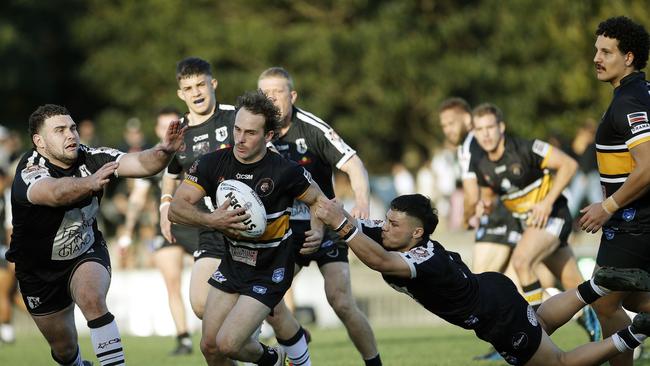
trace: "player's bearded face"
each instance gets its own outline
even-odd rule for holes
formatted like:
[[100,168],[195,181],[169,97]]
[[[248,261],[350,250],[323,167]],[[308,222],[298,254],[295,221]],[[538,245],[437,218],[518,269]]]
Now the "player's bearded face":
[[393,211],[392,209],[387,212],[385,223],[382,229],[382,242],[385,247],[394,250],[399,250],[408,247],[413,237],[414,228],[406,213],[398,211]]
[[45,120],[41,129],[41,142],[37,145],[48,158],[54,163],[59,162],[66,166],[73,164],[76,160],[78,156],[79,140],[79,136],[74,122],[71,117],[67,116],[53,116]]
[[466,132],[465,119],[472,118],[464,112],[453,109],[448,109],[440,113],[440,124],[446,140],[454,146],[459,145],[463,136]]
[[286,121],[291,113],[292,107],[297,97],[297,93],[290,89],[289,82],[285,78],[277,77],[268,77],[258,81],[258,88],[262,90],[273,102],[276,107],[280,110],[282,121]]
[[272,132],[266,133],[264,131],[265,120],[263,116],[254,114],[241,107],[236,116],[234,130],[233,134],[235,142],[235,146],[233,150],[236,157],[240,162],[251,163],[258,161],[263,157],[266,151],[266,144],[272,135]]
[[491,114],[487,114],[482,116],[474,118],[474,133],[481,148],[488,152],[494,152],[498,147],[499,143],[503,137],[502,125],[498,123],[495,116]]
[[618,47],[618,40],[600,35],[595,42],[596,53],[593,60],[595,65],[596,73],[598,80],[606,82],[613,82],[617,85],[619,81],[631,71],[629,68],[626,68],[626,55],[624,55]]

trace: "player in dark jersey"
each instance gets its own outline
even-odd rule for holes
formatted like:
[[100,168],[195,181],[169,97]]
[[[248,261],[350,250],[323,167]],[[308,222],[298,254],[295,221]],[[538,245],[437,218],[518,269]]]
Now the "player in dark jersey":
[[569,352],[562,352],[548,336],[568,321],[579,309],[610,291],[587,280],[578,287],[555,296],[545,302],[536,313],[517,291],[515,285],[504,275],[494,272],[475,274],[470,271],[457,253],[448,251],[439,243],[429,239],[439,220],[428,198],[418,194],[400,196],[392,201],[385,221],[357,221],[344,211],[336,201],[321,199],[315,214],[325,223],[336,230],[360,259],[371,268],[382,273],[384,280],[397,291],[407,294],[429,311],[452,324],[475,332],[478,338],[490,342],[510,365],[597,365],[626,350],[639,346],[650,332],[650,314],[638,314],[632,327],[626,327],[606,340],[585,345]]
[[[511,260],[522,287],[524,296],[535,309],[541,303],[543,289],[534,270],[536,266],[554,252],[561,245],[566,247],[571,228],[571,219],[566,200],[562,194],[577,168],[577,162],[561,151],[540,140],[529,141],[505,135],[505,122],[501,111],[495,105],[484,103],[473,110],[474,133],[485,154],[472,158],[471,168],[476,174],[478,183],[481,187],[481,203],[487,206],[492,206],[495,195],[501,202],[522,224],[523,234],[513,251]],[[573,286],[565,285],[565,289],[575,287],[582,279],[578,276]],[[550,170],[555,171],[552,178]]]
[[[198,230],[174,230],[176,241],[170,242],[164,237],[158,224],[159,230],[152,242],[154,251],[153,257],[155,266],[160,270],[167,290],[170,311],[177,331],[177,345],[170,355],[182,355],[192,353],[192,341],[187,324],[185,308],[181,291],[181,284],[184,258],[186,254],[192,255],[197,250],[198,236],[190,237],[181,237],[182,233],[198,234]],[[124,230],[118,241],[120,248],[126,248],[132,243],[133,233],[139,217],[149,196],[149,192],[153,189],[153,196],[160,196],[160,186],[164,171],[150,178],[137,179],[129,195],[128,208],[125,219]],[[180,113],[174,107],[166,107],[159,111],[156,120],[155,133],[161,141],[164,137],[165,133],[171,122],[180,120]]]
[[[650,89],[644,73],[640,71],[645,68],[648,58],[650,38],[644,27],[625,17],[614,17],[601,22],[596,31],[595,53],[594,61],[598,80],[610,83],[614,89],[612,102],[603,116],[596,134],[597,160],[604,201],[590,205],[582,210],[583,215],[579,221],[583,230],[595,232],[602,228],[603,232],[596,262],[598,266],[635,267],[650,270],[650,262],[650,185],[650,122],[648,116],[650,112]],[[606,334],[611,334],[615,328],[629,323],[629,319],[620,304],[633,311],[650,311],[650,301],[646,295],[617,292],[597,302],[595,306]],[[615,360],[612,365],[632,365],[632,354],[627,354]]]
[[128,154],[109,148],[91,148],[80,144],[76,126],[65,107],[48,104],[38,108],[29,118],[29,127],[34,148],[23,156],[17,168],[12,188],[13,233],[7,259],[15,263],[17,277],[24,301],[37,326],[50,345],[54,360],[60,365],[82,365],[74,319],[74,304],[78,306],[87,320],[93,347],[101,365],[124,365],[124,356],[119,332],[113,316],[107,309],[105,300],[110,282],[110,261],[105,241],[97,226],[96,218],[104,187],[115,177],[141,177],[155,174],[164,168],[181,145],[184,131],[178,121],[171,124],[163,141],[151,149]]
[[[210,64],[206,61],[195,57],[190,57],[182,60],[177,64],[176,77],[178,84],[177,96],[187,105],[188,111],[182,121],[188,125],[183,148],[173,159],[163,177],[161,189],[160,224],[163,235],[169,243],[180,242],[184,246],[197,248],[194,254],[195,259],[190,282],[190,302],[193,310],[197,317],[202,318],[209,287],[206,281],[218,266],[224,250],[223,236],[213,230],[201,229],[178,224],[172,225],[167,218],[170,201],[175,190],[185,173],[198,157],[206,153],[234,145],[233,144],[232,130],[235,113],[234,106],[218,103],[216,97],[217,79],[213,77]],[[200,201],[199,205],[206,213],[212,208]]]
[[[282,156],[301,165],[308,171],[327,197],[334,198],[333,175],[333,166],[348,174],[355,196],[355,206],[351,211],[356,218],[368,218],[369,210],[369,189],[367,173],[361,160],[354,150],[347,145],[330,126],[314,115],[295,106],[298,95],[293,86],[293,79],[285,69],[278,67],[273,67],[262,72],[258,79],[258,87],[271,98],[280,111],[282,124],[278,138],[273,141],[275,147]],[[301,267],[308,266],[312,260],[316,262],[323,276],[326,296],[329,303],[346,328],[351,339],[367,365],[381,365],[381,361],[372,329],[366,317],[359,309],[352,295],[347,246],[330,230],[326,230],[321,247],[316,253],[308,255],[296,254],[296,264]],[[310,236],[310,216],[309,207],[301,201],[295,201],[292,211],[290,222],[296,249],[300,248],[304,240]],[[275,316],[269,319],[275,330],[279,343],[288,346],[286,338],[279,335],[288,333],[281,328],[285,322],[279,320],[287,309],[283,307]]]
[[[175,222],[217,229],[226,235],[226,253],[218,269],[208,281],[211,285],[203,320],[202,351],[210,366],[227,362],[225,357],[265,365],[284,365],[284,351],[280,348],[270,349],[250,336],[281,300],[292,281],[294,265],[289,218],[294,199],[300,199],[312,207],[323,194],[305,169],[266,148],[266,144],[270,142],[279,129],[279,111],[261,91],[247,93],[239,98],[234,130],[235,146],[202,156],[191,168],[174,196],[170,209],[170,219]],[[265,206],[267,218],[266,232],[257,239],[245,239],[238,234],[246,226],[241,222],[249,217],[242,209],[228,210],[229,199],[211,213],[203,213],[193,205],[207,195],[215,205],[216,189],[220,182],[229,179],[238,179],[254,189]],[[316,250],[322,239],[322,223],[314,218],[311,223],[314,233],[305,243],[304,251]]]

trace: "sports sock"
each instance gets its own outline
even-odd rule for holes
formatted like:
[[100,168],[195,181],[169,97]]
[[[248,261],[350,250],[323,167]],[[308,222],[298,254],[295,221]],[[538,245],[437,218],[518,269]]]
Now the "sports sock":
[[364,360],[365,364],[365,366],[382,366],[382,364],[381,359],[379,354],[376,355],[376,356],[370,359]]
[[263,352],[261,356],[255,363],[260,366],[272,366],[275,364],[279,357],[275,349],[271,348],[260,342],[261,345],[263,349]]
[[87,322],[90,330],[91,341],[96,355],[99,361],[101,366],[114,365],[125,365],[124,354],[118,328],[113,315],[108,311],[105,315],[93,320]]
[[533,283],[526,286],[521,286],[524,293],[523,296],[528,303],[532,306],[534,310],[538,309],[542,302],[543,290],[540,282],[538,281]]
[[53,351],[51,353],[52,357],[57,364],[63,366],[83,366],[80,350],[78,346],[77,345],[77,350],[75,356],[71,359],[67,361],[62,361],[56,357]]
[[2,323],[4,324],[0,324],[0,340],[7,343],[13,343],[15,340],[15,334],[13,325],[9,323]]
[[616,334],[612,335],[612,339],[616,347],[620,352],[624,352],[628,350],[632,350],[640,345],[644,341],[647,336],[640,334],[633,334],[632,327],[628,327],[624,329],[617,332]]
[[188,347],[192,347],[193,344],[192,341],[191,337],[188,332],[186,332],[179,334],[177,337],[177,342],[181,345]]
[[278,343],[282,346],[286,353],[292,364],[298,366],[310,366],[311,364],[310,356],[304,329],[301,327],[298,331],[292,338],[285,340],[277,339]]
[[584,282],[577,287],[577,294],[579,299],[584,303],[588,305],[599,299],[601,297],[606,295],[611,292],[611,291],[595,284],[593,278]]

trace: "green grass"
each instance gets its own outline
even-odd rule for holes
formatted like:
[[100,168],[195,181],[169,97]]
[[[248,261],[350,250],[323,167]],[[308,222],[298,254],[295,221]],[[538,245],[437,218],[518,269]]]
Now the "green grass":
[[[375,329],[378,342],[384,364],[388,366],[413,365],[462,365],[481,366],[506,364],[495,362],[476,362],[471,360],[473,356],[484,353],[488,348],[487,344],[477,339],[472,332],[449,326],[425,328],[381,328]],[[124,341],[128,365],[154,365],[158,366],[173,365],[206,365],[197,347],[191,356],[169,357],[168,354],[174,345],[174,340],[170,337],[125,337]],[[314,339],[310,345],[313,365],[357,366],[362,364],[360,357],[347,337],[345,329],[310,329]],[[0,345],[0,366],[42,365],[52,365],[49,350],[43,338],[37,334],[19,334],[16,344],[10,345]],[[580,328],[573,323],[566,325],[552,337],[560,347],[567,350],[587,341],[586,336]],[[82,337],[80,341],[83,355],[97,364],[91,349],[88,337]],[[634,365],[650,365],[650,360],[644,359]],[[195,336],[195,344],[198,345],[198,336]]]

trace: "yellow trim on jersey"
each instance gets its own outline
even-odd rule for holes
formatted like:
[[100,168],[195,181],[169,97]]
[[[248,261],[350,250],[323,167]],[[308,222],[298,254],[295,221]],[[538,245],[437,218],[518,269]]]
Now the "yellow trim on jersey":
[[630,145],[627,145],[629,149],[631,149],[643,143],[650,141],[650,135],[646,136],[638,136],[642,138],[640,138],[636,140],[632,139],[630,139],[634,141],[632,141],[628,144]]
[[596,152],[599,174],[610,175],[614,175],[627,174],[631,173],[635,166],[635,163],[629,151],[625,151],[621,152]]
[[549,148],[541,163],[540,167],[543,169],[546,168],[548,161],[548,159],[552,151],[553,147],[553,146],[549,144]]
[[299,200],[303,201],[302,200],[309,190],[309,186],[301,195],[295,198],[295,199]]
[[[504,196],[502,197],[502,201],[505,207],[510,211],[514,213],[528,213],[536,203],[544,199],[550,190],[552,183],[550,174],[545,174],[543,178],[539,182],[539,186],[522,195],[511,198]],[[511,193],[510,197],[513,197]],[[525,189],[521,191],[525,191]]]
[[289,229],[289,215],[287,214],[282,216],[270,223],[267,222],[267,226],[264,232],[261,237],[254,239],[260,241],[279,240],[283,238],[283,237]]
[[207,194],[204,188],[200,185],[186,178],[185,177],[184,182],[189,184],[201,190],[204,194],[204,195],[208,195]]

